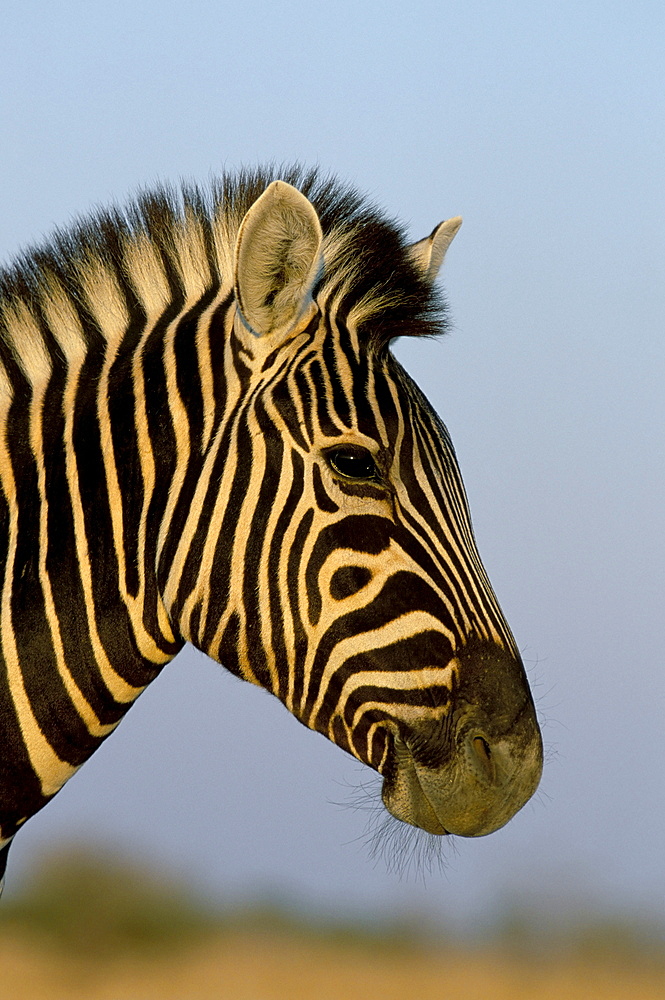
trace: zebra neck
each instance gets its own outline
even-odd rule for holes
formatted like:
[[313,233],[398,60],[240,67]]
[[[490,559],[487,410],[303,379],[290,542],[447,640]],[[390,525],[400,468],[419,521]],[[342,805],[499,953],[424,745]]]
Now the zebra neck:
[[[65,358],[48,330],[40,340],[23,338],[30,350],[19,365],[4,353],[0,391],[0,550],[2,586],[0,602],[0,838],[6,839],[56,792],[116,726],[134,700],[184,642],[172,629],[156,585],[157,536],[163,513],[155,483],[163,472],[163,457],[152,453],[153,439],[141,437],[141,403],[132,371],[136,366],[130,354],[110,362],[105,351],[83,350],[70,337]],[[41,351],[39,367],[34,364],[35,351]]]

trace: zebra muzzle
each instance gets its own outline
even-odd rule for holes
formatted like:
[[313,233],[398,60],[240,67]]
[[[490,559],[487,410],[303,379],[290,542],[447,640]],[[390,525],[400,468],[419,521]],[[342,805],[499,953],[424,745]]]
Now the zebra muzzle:
[[535,792],[542,773],[542,741],[532,700],[520,662],[499,650],[489,659],[484,648],[482,656],[463,657],[459,672],[464,679],[452,693],[453,702],[449,716],[436,726],[425,723],[402,727],[392,735],[393,749],[391,764],[386,770],[382,796],[385,807],[397,818],[432,833],[482,837],[504,826]]
[[542,753],[540,739],[530,741],[521,751],[505,739],[493,742],[473,728],[465,737],[450,761],[437,769],[417,763],[406,745],[399,738],[395,740],[396,768],[392,780],[384,780],[383,803],[396,818],[435,834],[452,834],[471,837],[489,834],[506,824],[536,791],[542,771]]

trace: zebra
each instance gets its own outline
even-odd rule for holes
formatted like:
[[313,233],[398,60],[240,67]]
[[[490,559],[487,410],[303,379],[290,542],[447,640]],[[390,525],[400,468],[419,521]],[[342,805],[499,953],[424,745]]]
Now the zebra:
[[188,642],[238,676],[275,694],[295,717],[380,774],[387,813],[434,835],[484,836],[505,824],[535,792],[542,772],[542,741],[521,656],[480,561],[453,446],[441,420],[389,349],[393,339],[442,333],[447,309],[434,280],[462,219],[452,218],[412,245],[404,230],[354,190],[330,176],[298,166],[226,174],[204,187],[187,184],[142,192],[126,209],[100,210],[17,258],[0,276],[0,533],[3,571],[0,604],[0,875],[16,830],[48,802],[118,724],[135,699]]

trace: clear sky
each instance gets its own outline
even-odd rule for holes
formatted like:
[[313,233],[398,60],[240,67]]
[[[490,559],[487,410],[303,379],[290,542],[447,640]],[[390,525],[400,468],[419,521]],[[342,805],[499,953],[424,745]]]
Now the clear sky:
[[4,0],[0,23],[0,248],[3,258],[96,204],[124,199],[141,185],[182,176],[204,180],[218,169],[271,160],[316,162],[358,185],[421,237],[443,218],[462,213],[466,221],[449,254],[444,277],[455,327],[445,341],[400,345],[399,354],[448,424],[460,458],[482,556],[528,665],[550,751],[541,794],[502,831],[479,841],[457,841],[446,871],[420,880],[399,877],[371,859],[363,839],[368,811],[348,807],[369,772],[294,721],[273,698],[234,680],[199,654],[187,650],[142,697],[117,732],[44,812],[29,823],[12,849],[8,884],[17,886],[38,850],[79,834],[133,850],[186,875],[225,899],[268,891],[325,908],[387,914],[417,908],[452,921],[480,920],[514,896],[552,906],[566,898],[585,904],[662,910],[665,897],[665,672],[663,663],[665,362],[663,292],[665,209],[663,201],[665,8],[660,0],[571,2],[461,0],[303,3],[142,0],[90,3]]

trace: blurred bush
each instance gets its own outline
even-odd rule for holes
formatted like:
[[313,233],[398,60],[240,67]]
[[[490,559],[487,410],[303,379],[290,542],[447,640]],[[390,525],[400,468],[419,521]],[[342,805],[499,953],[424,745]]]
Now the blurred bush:
[[37,866],[34,874],[17,897],[0,903],[0,931],[11,930],[87,957],[103,957],[113,954],[151,951],[198,941],[219,928],[217,915],[184,887],[123,858],[85,848],[75,847],[50,855]]
[[613,963],[621,966],[653,964],[665,966],[665,923],[656,916],[618,912],[588,911],[583,904],[570,902],[552,912],[515,903],[505,906],[491,927],[486,930],[484,937],[514,958],[562,958],[568,961]]
[[180,949],[225,934],[247,934],[253,941],[287,935],[302,941],[404,956],[425,949],[430,954],[452,953],[457,947],[487,950],[518,960],[561,960],[604,964],[665,966],[665,925],[660,920],[622,914],[586,913],[581,903],[568,902],[553,912],[517,901],[507,902],[487,925],[471,934],[447,934],[418,918],[365,921],[323,918],[280,897],[226,910],[201,898],[190,887],[127,858],[80,846],[52,853],[36,866],[33,876],[13,899],[5,898],[0,905],[0,935],[8,932],[83,958],[103,959]]
[[4,897],[0,905],[0,934],[9,931],[80,957],[102,959],[186,947],[216,935],[246,933],[255,938],[285,935],[342,946],[355,946],[364,950],[410,951],[423,942],[423,933],[417,921],[399,920],[378,922],[325,919],[319,914],[296,907],[285,898],[275,898],[226,909],[205,901],[187,886],[130,859],[84,846],[73,846],[48,855],[36,864],[33,874],[14,898]]

